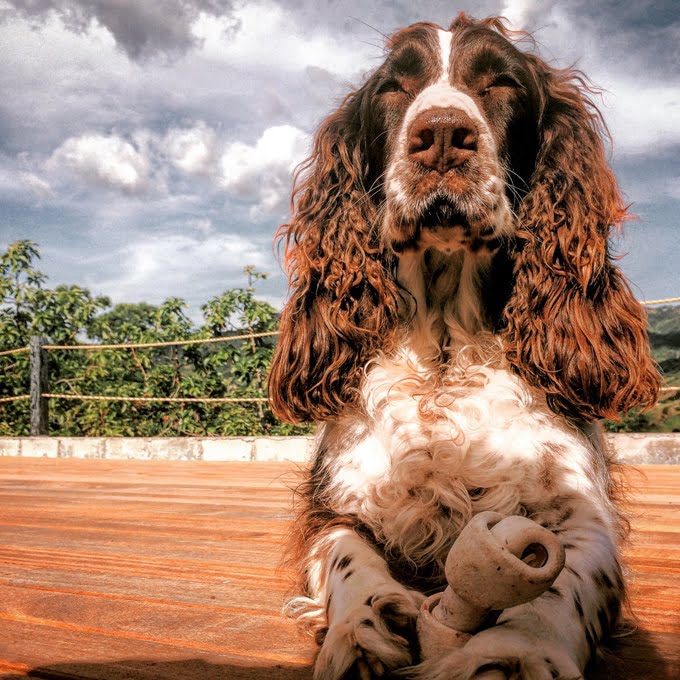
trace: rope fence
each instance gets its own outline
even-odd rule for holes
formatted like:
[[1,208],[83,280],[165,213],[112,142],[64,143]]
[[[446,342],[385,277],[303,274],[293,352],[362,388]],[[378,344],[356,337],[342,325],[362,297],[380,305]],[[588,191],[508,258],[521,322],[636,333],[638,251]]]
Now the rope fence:
[[0,397],[0,405],[30,400],[31,435],[46,435],[48,431],[48,412],[47,405],[49,399],[89,402],[104,402],[151,403],[236,404],[264,404],[270,400],[266,397],[193,397],[177,396],[159,397],[141,396],[93,395],[74,393],[61,393],[48,391],[47,355],[48,351],[84,351],[129,350],[205,344],[223,343],[279,336],[280,331],[266,331],[268,332],[248,333],[211,338],[197,338],[180,340],[137,343],[59,345],[48,343],[45,338],[32,337],[29,347],[3,351],[0,356],[6,356],[30,353],[30,374],[31,392],[27,394]]
[[663,304],[677,303],[680,302],[680,297],[673,297],[669,298],[643,301],[639,302],[644,306],[651,306]]
[[5,350],[0,352],[0,356],[16,355],[19,354],[26,353],[30,352],[28,347],[23,347],[25,348],[18,348],[9,350]]
[[[221,343],[279,336],[281,331],[267,331],[269,332],[249,333],[211,338],[198,338],[182,340],[132,343],[59,345],[46,343],[42,338],[31,338],[31,346],[0,351],[0,357],[27,353],[31,352],[31,394],[0,397],[0,404],[31,400],[31,434],[46,434],[46,404],[48,399],[73,400],[97,402],[162,403],[202,403],[207,404],[268,403],[269,399],[265,397],[166,397],[87,395],[72,393],[58,393],[48,392],[45,388],[47,383],[46,370],[46,351],[98,351],[157,348]],[[643,305],[650,306],[680,302],[680,297],[640,301]],[[669,392],[680,391],[680,386],[667,385],[660,388],[660,392]]]
[[[58,345],[44,344],[43,349],[50,351],[57,351],[80,350],[91,351],[108,350],[149,348],[219,343],[248,339],[253,339],[280,335],[280,331],[266,332],[226,336],[216,338],[177,340],[179,341],[162,341],[142,343],[110,344],[90,344]],[[27,349],[18,351],[28,351],[28,347]]]
[[30,395],[26,394],[24,395],[20,395],[5,397],[0,397],[0,403],[8,403],[18,401],[26,400],[30,399]]
[[42,395],[45,398],[49,398],[73,400],[95,401],[131,402],[154,403],[238,403],[243,402],[248,403],[269,402],[268,398],[264,397],[236,397],[232,398],[226,397],[156,397],[130,396],[113,396],[91,395],[46,393]]
[[[280,335],[280,331],[270,331],[268,332],[252,333],[201,339],[201,338],[181,340],[138,343],[96,344],[78,344],[66,345],[44,344],[43,349],[50,351],[70,351],[74,350],[89,351],[99,351],[125,349],[135,349],[180,346],[187,346],[199,344],[209,344],[276,336]],[[639,303],[645,306],[654,306],[663,304],[680,303],[680,296],[660,299],[644,300]],[[30,347],[22,347],[8,350],[0,351],[0,356],[29,353]]]

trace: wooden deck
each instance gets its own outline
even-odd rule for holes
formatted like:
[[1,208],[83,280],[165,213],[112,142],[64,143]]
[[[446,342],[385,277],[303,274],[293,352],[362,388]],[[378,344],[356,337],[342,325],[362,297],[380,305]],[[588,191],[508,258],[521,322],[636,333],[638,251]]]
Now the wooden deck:
[[[114,680],[134,679],[157,680],[310,680],[314,646],[278,614],[288,586],[288,574],[278,568],[282,543],[290,520],[288,510],[294,467],[286,464],[0,458],[0,678],[22,678]],[[680,467],[644,467],[645,476],[631,478],[640,491],[634,507],[633,532],[627,551],[632,608],[638,620],[638,632],[620,640],[610,663],[592,676],[598,680],[659,680],[680,678]]]

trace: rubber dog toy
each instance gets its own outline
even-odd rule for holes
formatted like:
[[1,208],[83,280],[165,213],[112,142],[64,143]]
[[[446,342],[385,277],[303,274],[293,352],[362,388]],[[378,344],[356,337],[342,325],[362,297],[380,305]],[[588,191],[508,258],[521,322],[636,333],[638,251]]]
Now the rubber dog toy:
[[504,609],[531,601],[547,590],[562,571],[565,560],[564,548],[555,534],[526,517],[518,516],[504,517],[496,512],[482,512],[472,518],[460,534],[450,551],[445,566],[445,575],[449,585],[443,592],[430,596],[422,604],[417,625],[422,660],[442,657],[453,648],[463,646],[473,633],[493,624]]

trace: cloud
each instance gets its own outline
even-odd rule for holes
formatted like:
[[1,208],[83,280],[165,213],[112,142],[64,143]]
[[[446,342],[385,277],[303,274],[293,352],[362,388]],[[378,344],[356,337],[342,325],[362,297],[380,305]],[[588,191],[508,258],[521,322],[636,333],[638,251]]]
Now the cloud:
[[[181,55],[201,43],[192,31],[192,24],[203,14],[224,17],[228,17],[232,11],[232,0],[164,0],[160,3],[136,0],[8,0],[7,4],[21,16],[38,23],[46,21],[48,17],[57,15],[67,29],[75,33],[85,33],[96,23],[110,32],[119,47],[133,60],[144,59],[160,53],[169,56]],[[237,24],[229,20],[225,25],[233,30]]]
[[503,16],[509,21],[512,28],[515,29],[525,29],[528,18],[528,15],[533,3],[529,0],[506,0],[500,13]]
[[98,256],[99,269],[108,272],[92,286],[117,302],[143,299],[156,303],[167,297],[175,295],[186,299],[193,305],[200,304],[219,291],[233,285],[242,285],[242,270],[244,265],[252,264],[262,271],[272,267],[270,251],[261,244],[240,235],[214,232],[206,235],[193,231],[184,233],[166,232],[153,235],[143,235],[125,244],[113,253]]
[[289,125],[269,127],[254,145],[249,145],[242,142],[233,142],[227,147],[220,160],[221,172],[220,185],[230,193],[241,198],[257,201],[250,210],[250,217],[255,220],[262,219],[265,215],[283,212],[286,208],[290,192],[292,173],[294,169],[307,155],[309,144],[309,136],[301,130]]
[[47,163],[47,167],[52,170],[66,169],[74,173],[87,183],[120,190],[129,194],[140,194],[149,191],[154,185],[151,175],[151,162],[144,137],[139,135],[137,146],[115,134],[105,135],[94,133],[87,133],[77,137],[72,137],[63,142],[53,153]]
[[[464,5],[461,1],[431,0],[426,6],[406,2],[313,0],[0,0],[0,156],[1,238],[35,238],[48,254],[56,251],[50,273],[58,281],[83,281],[99,292],[101,281],[120,291],[115,299],[193,295],[202,285],[211,294],[222,285],[240,284],[240,269],[250,252],[263,252],[272,271],[270,239],[278,220],[288,209],[292,168],[307,154],[308,135],[354,85],[383,60],[384,35],[415,20],[432,20],[446,27]],[[680,124],[676,94],[680,36],[679,16],[672,2],[600,0],[478,0],[467,8],[475,17],[504,13],[520,27],[535,31],[539,52],[556,67],[576,65],[607,90],[601,106],[613,133],[615,166],[630,200],[640,206],[641,220],[671,225],[676,211]],[[671,261],[676,250],[669,230],[659,232],[661,255]],[[282,294],[281,276],[263,283],[272,297]],[[225,260],[224,246],[244,255],[239,263]],[[249,241],[253,249],[226,240],[226,231]],[[137,264],[148,274],[137,280],[131,268]],[[665,201],[674,207],[658,212],[658,201]],[[650,266],[647,276],[653,280],[657,270]]]
[[177,169],[189,175],[206,175],[211,173],[216,159],[216,136],[215,131],[200,120],[196,125],[190,128],[172,128],[166,133],[162,143],[168,158]]
[[655,149],[666,149],[674,145],[680,144],[680,84],[675,85],[641,81],[615,77],[609,82],[603,82],[609,92],[604,97],[605,105],[604,112],[614,138],[614,149],[617,155],[655,153]]
[[32,190],[33,193],[40,198],[54,198],[54,192],[49,183],[45,180],[30,172],[23,172],[19,174],[23,183]]
[[229,20],[215,15],[203,14],[194,26],[194,33],[202,40],[202,55],[212,61],[227,62],[238,68],[255,72],[261,68],[279,72],[301,71],[308,66],[314,66],[350,77],[367,70],[376,54],[382,54],[382,36],[377,40],[378,48],[352,35],[346,36],[331,30],[327,21],[321,21],[309,31],[300,20],[302,15],[293,13],[280,3],[269,0],[241,4],[234,12],[234,17],[238,22],[238,30],[225,41],[224,36]]

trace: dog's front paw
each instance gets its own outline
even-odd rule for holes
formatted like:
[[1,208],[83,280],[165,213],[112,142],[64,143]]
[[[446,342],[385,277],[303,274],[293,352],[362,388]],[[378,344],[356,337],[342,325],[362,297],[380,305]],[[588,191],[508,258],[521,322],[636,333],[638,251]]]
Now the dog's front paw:
[[437,660],[427,660],[414,670],[414,677],[420,680],[583,680],[582,674],[575,663],[556,642],[543,639],[539,636],[507,627],[492,627],[473,636],[464,646]]
[[330,625],[315,665],[314,680],[338,680],[342,678],[356,678],[363,680],[383,677],[393,671],[410,665],[414,661],[415,623],[418,613],[418,607],[415,599],[404,593],[390,593],[373,596],[363,605],[351,610],[345,619]]

